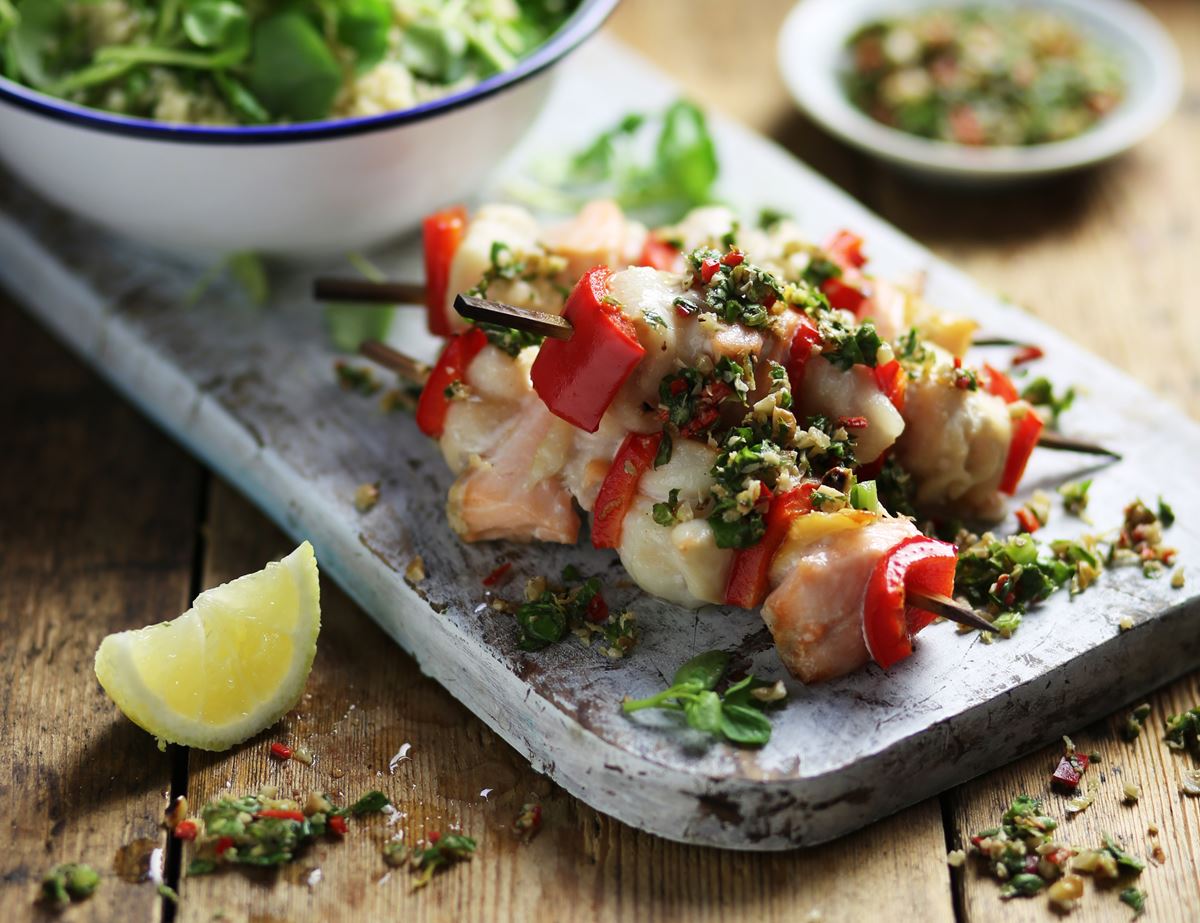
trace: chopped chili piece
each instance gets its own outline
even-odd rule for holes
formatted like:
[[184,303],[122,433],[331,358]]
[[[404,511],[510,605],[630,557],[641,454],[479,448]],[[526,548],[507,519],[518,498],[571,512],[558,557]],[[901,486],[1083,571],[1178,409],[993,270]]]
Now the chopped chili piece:
[[435,830],[428,833],[427,838],[428,842],[432,845],[436,845],[440,841],[441,837],[441,833]]
[[602,623],[607,620],[609,613],[609,608],[602,595],[596,594],[589,602],[586,607],[585,616],[588,621],[597,624]]
[[1077,790],[1083,774],[1086,770],[1090,761],[1087,755],[1079,753],[1063,755],[1051,778],[1051,784],[1058,789],[1073,792]]
[[498,566],[484,578],[482,582],[484,586],[492,587],[497,585],[506,580],[513,566],[511,562],[505,562]]
[[741,264],[745,258],[742,252],[735,250],[731,250],[722,258],[721,262],[728,267],[733,267]]
[[220,856],[227,851],[235,846],[235,842],[232,836],[223,836],[218,839],[214,849],[216,855]]
[[1043,357],[1045,352],[1039,347],[1032,345],[1028,345],[1021,348],[1014,356],[1012,360],[1012,365],[1018,365],[1034,361]]
[[856,315],[867,298],[861,290],[836,278],[831,278],[822,283],[821,289],[828,299],[830,304],[834,308],[848,311]]
[[254,816],[260,818],[265,818],[291,820],[301,822],[305,820],[305,816],[302,811],[296,810],[270,809],[265,809],[257,812]]
[[863,241],[861,237],[847,230],[842,229],[835,233],[826,243],[824,248],[832,262],[843,268],[860,268],[868,261],[862,252]]
[[198,826],[194,820],[186,819],[175,825],[173,832],[174,837],[181,840],[191,841],[195,839],[198,833]]
[[701,263],[700,270],[701,278],[705,284],[710,283],[713,277],[720,268],[720,263],[714,259],[704,259]]
[[339,836],[345,836],[348,832],[348,825],[344,816],[337,814],[333,814],[328,819],[328,828]]
[[903,411],[908,380],[908,376],[898,359],[894,360],[874,369],[875,378],[880,390],[890,401],[898,411]]
[[1041,526],[1035,514],[1027,507],[1019,507],[1015,512],[1015,516],[1023,532],[1028,533],[1036,532]]
[[852,417],[839,417],[837,421],[839,426],[849,429],[864,429],[868,427],[868,421],[866,417],[860,416]]
[[270,755],[275,758],[284,761],[289,760],[293,752],[292,748],[282,743],[277,742],[270,744]]

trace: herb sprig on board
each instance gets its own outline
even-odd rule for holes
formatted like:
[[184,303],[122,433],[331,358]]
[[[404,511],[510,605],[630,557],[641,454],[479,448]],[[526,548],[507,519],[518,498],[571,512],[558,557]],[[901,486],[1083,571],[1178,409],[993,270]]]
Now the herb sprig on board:
[[710,651],[692,658],[677,670],[668,689],[640,700],[626,699],[622,706],[624,713],[629,714],[646,709],[658,709],[680,713],[691,728],[746,746],[762,746],[770,740],[772,726],[763,711],[768,705],[787,697],[782,682],[768,683],[749,675],[729,685],[722,694],[714,691],[729,669],[729,655],[722,651]]

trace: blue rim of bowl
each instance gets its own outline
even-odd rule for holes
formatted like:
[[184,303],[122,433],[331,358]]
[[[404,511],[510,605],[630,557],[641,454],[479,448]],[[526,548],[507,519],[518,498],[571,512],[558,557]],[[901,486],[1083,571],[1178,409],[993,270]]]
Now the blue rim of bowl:
[[166,142],[238,145],[286,143],[327,140],[396,127],[444,114],[513,87],[556,63],[599,29],[620,0],[583,0],[575,12],[549,39],[507,71],[494,75],[463,91],[405,109],[372,116],[268,126],[207,126],[168,123],[121,115],[68,102],[0,77],[0,100],[42,116],[104,132]]

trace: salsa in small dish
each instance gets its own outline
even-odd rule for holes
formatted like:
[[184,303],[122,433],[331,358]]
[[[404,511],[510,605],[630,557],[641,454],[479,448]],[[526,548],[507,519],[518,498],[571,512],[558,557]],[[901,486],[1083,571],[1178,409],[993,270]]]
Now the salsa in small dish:
[[575,0],[271,0],[0,0],[0,73],[18,83],[74,103],[119,114],[179,124],[210,125],[264,125],[371,116],[409,108],[462,91],[495,74],[505,72],[556,32],[579,3]]
[[1043,9],[1007,5],[933,8],[871,22],[852,35],[848,43],[850,61],[843,83],[852,102],[865,113],[885,125],[925,138],[974,146],[1021,146],[1066,140],[1082,134],[1111,112],[1125,97],[1125,80],[1119,60],[1110,50],[1087,36],[1066,17]]

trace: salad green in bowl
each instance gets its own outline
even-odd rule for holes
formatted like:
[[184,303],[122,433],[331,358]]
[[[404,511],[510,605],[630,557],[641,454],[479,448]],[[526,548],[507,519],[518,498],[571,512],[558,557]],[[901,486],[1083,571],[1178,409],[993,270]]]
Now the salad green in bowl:
[[374,115],[407,108],[463,90],[508,69],[554,34],[578,4],[578,0],[264,0],[0,0],[0,72],[11,80],[74,103],[126,115],[168,122],[207,125],[261,125]]

